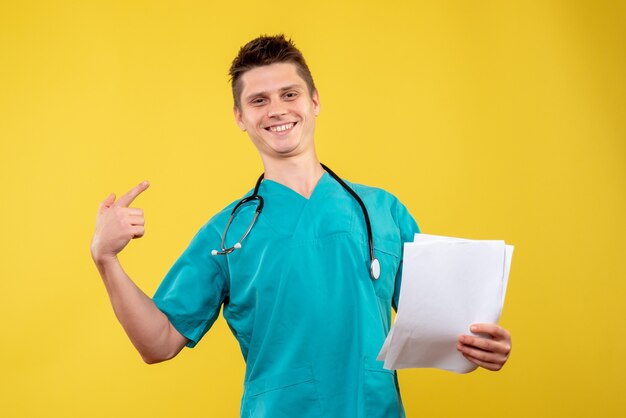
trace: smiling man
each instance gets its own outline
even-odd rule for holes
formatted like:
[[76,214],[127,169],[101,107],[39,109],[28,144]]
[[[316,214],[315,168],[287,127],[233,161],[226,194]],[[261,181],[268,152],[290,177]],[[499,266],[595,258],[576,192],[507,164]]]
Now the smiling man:
[[[287,62],[279,62],[253,68],[241,73],[235,69],[231,69],[235,89],[239,95],[234,108],[235,117],[239,127],[247,133],[259,152],[265,168],[265,178],[277,180],[307,197],[323,173],[315,152],[314,142],[315,118],[320,112],[319,98],[317,90],[312,90],[298,73],[298,68],[295,64]],[[307,168],[311,171],[298,181],[294,176],[300,173],[299,168]]]
[[[123,270],[116,256],[131,239],[143,236],[144,217],[141,209],[129,207],[133,200],[149,186],[145,181],[117,200],[113,194],[105,199],[99,209],[91,253],[107,288],[115,313],[144,360],[150,364],[172,358],[186,346],[194,347],[218,317],[220,307],[241,348],[246,364],[241,417],[403,417],[404,413],[395,372],[383,369],[382,363],[375,360],[390,327],[392,307],[397,308],[401,277],[402,245],[420,230],[404,205],[384,190],[346,182],[320,163],[314,145],[315,120],[320,111],[320,98],[304,58],[291,42],[281,36],[256,38],[241,48],[230,69],[236,123],[248,135],[261,156],[265,171],[252,191],[226,207],[203,226],[163,280],[152,300],[136,287]],[[489,370],[499,370],[508,359],[511,343],[509,332],[495,324],[475,324],[471,331],[491,336],[487,338],[470,335],[460,336],[457,348],[469,360]]]

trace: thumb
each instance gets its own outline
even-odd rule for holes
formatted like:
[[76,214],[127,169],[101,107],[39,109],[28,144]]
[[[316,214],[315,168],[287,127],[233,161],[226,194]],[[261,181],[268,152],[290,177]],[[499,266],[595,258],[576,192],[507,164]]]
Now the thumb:
[[101,211],[105,208],[107,208],[111,206],[115,201],[116,195],[113,193],[112,193],[103,201],[102,201],[99,207],[99,211]]

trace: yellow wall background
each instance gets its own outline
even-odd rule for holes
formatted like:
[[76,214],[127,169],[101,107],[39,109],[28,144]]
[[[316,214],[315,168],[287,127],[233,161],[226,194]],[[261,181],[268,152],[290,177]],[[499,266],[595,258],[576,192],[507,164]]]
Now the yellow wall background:
[[122,193],[146,177],[153,186],[136,201],[147,216],[147,236],[132,243],[120,257],[132,278],[150,295],[195,232],[211,215],[251,187],[262,168],[253,147],[233,122],[227,70],[240,45],[261,33],[283,32],[293,37],[309,61],[321,95],[322,112],[318,120],[317,141],[320,158],[347,179],[389,189],[407,205],[425,232],[476,238],[501,238],[516,246],[502,324],[513,332],[513,351],[509,363],[499,374],[482,370],[465,376],[434,370],[408,370],[399,373],[409,417],[619,417],[624,413],[626,269],[626,248],[626,5],[619,1],[384,1],[317,2],[103,1],[4,1],[0,3],[0,286],[1,345],[0,414],[4,417],[237,417],[244,367],[239,350],[222,318],[196,349],[183,351],[174,361],[154,366],[143,365],[115,318],[88,250],[98,203],[111,192]]

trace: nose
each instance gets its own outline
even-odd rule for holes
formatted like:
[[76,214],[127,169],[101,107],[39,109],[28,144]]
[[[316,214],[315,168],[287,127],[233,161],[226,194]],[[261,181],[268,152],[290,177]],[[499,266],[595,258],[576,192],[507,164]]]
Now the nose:
[[286,114],[287,110],[279,103],[275,104],[274,104],[268,108],[268,112],[267,115],[270,119],[271,118],[279,117]]

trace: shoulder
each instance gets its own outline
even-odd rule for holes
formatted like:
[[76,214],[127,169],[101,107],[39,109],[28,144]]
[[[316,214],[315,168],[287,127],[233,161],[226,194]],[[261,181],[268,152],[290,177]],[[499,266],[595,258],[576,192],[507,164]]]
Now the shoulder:
[[395,213],[399,210],[406,210],[406,208],[400,200],[393,194],[382,188],[365,185],[346,181],[346,182],[363,200],[367,204],[373,204],[377,208],[385,208],[389,210],[393,213]]
[[368,209],[369,212],[373,212],[372,217],[390,216],[395,224],[400,228],[403,241],[412,241],[413,234],[419,232],[419,228],[415,220],[407,208],[396,196],[384,189],[356,183],[347,182],[361,198]]

